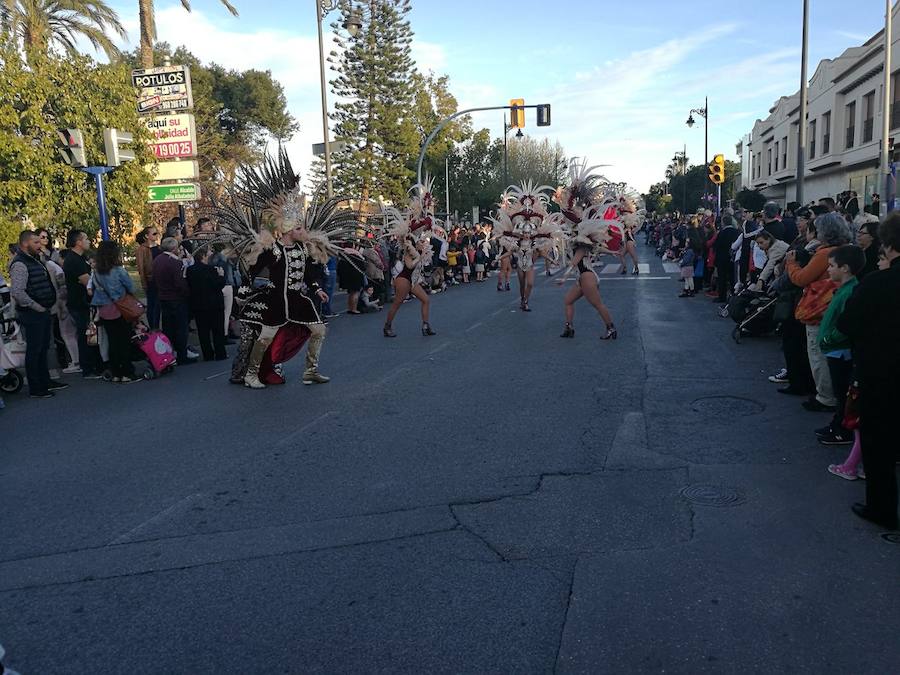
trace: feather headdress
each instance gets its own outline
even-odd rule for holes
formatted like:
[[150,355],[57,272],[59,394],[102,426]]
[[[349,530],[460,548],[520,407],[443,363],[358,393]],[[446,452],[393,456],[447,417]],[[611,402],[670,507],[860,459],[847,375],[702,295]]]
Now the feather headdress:
[[527,180],[520,186],[513,185],[508,187],[501,201],[500,208],[508,213],[513,222],[518,225],[523,222],[528,222],[535,227],[547,214],[547,206],[550,201],[550,194],[554,188],[546,185],[537,186],[533,181]]
[[589,165],[587,159],[572,158],[569,163],[568,185],[559,187],[554,194],[553,201],[559,205],[562,212],[572,223],[577,223],[582,217],[584,210],[609,196],[611,189],[611,182],[603,176],[594,172],[605,165]]

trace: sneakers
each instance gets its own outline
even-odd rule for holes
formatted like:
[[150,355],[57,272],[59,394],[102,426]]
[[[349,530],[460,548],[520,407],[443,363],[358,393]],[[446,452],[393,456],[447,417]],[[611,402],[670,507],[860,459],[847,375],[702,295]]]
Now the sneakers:
[[858,476],[855,472],[852,473],[845,470],[842,465],[836,464],[832,464],[828,466],[828,472],[836,476],[846,480],[851,481],[857,480]]
[[787,375],[787,368],[782,368],[779,372],[775,374],[768,377],[768,380],[773,383],[780,384],[785,384],[789,382]]
[[833,445],[851,445],[853,441],[852,437],[848,437],[836,432],[832,432],[832,433],[817,437],[820,444],[828,446]]
[[302,380],[303,385],[323,384],[328,383],[331,379],[328,377],[323,375],[316,371],[314,372],[304,373]]
[[41,393],[30,393],[29,396],[30,398],[43,399],[47,399],[52,398],[56,395],[52,392],[48,391]]
[[79,364],[73,363],[68,366],[62,370],[62,373],[67,374],[72,374],[81,373],[81,369]]
[[814,432],[817,437],[822,437],[827,436],[833,433],[830,425],[815,430]]
[[187,355],[189,359],[198,359],[200,356],[200,354],[190,348],[187,348]]
[[71,385],[61,382],[57,380],[51,380],[48,385],[47,389],[52,392],[53,391],[62,390],[67,388]]

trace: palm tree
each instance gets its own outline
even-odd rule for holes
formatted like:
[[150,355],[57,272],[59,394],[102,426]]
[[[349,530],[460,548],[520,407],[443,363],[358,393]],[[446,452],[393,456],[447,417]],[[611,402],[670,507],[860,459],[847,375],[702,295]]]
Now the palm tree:
[[[154,0],[138,0],[139,4],[140,38],[140,59],[142,68],[153,68],[153,46],[156,36]],[[227,0],[220,0],[232,15],[238,16],[238,10]],[[181,0],[182,5],[189,13],[191,9],[189,0]]]
[[79,38],[87,39],[96,50],[102,50],[111,61],[121,53],[107,33],[111,32],[124,39],[127,35],[116,12],[101,0],[4,0],[0,7],[0,22],[4,34],[12,34],[21,44],[29,60],[33,61],[35,57],[47,54],[54,45],[71,54],[79,53],[75,45]]

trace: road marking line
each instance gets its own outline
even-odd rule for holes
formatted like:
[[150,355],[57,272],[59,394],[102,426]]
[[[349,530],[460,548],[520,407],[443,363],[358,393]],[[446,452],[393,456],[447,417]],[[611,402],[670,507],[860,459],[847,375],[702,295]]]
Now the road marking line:
[[127,532],[108,543],[107,546],[111,546],[129,543],[135,535],[141,531],[146,529],[161,522],[178,511],[201,499],[205,496],[204,493],[196,493],[187,496],[146,520]]
[[203,380],[207,381],[220,377],[229,373],[231,371],[223,371],[207,377]]
[[680,265],[676,263],[672,262],[663,262],[664,270],[668,273],[680,273]]
[[616,274],[621,267],[621,264],[612,263],[605,265],[601,273],[604,274]]
[[604,278],[604,284],[608,281],[621,280],[630,280],[634,281],[649,280],[667,280],[671,281],[673,277],[665,276],[656,276],[634,275],[629,276],[616,276],[608,278]]
[[311,427],[326,418],[334,414],[333,410],[322,414],[293,432],[285,436],[275,444],[275,447],[282,447],[288,444]]
[[638,266],[639,272],[642,274],[649,274],[650,272],[650,264],[648,263],[639,263]]
[[465,332],[469,332],[483,325],[483,322],[477,322],[465,330]]
[[450,342],[448,341],[443,343],[429,352],[428,352],[427,356],[434,355],[450,346]]

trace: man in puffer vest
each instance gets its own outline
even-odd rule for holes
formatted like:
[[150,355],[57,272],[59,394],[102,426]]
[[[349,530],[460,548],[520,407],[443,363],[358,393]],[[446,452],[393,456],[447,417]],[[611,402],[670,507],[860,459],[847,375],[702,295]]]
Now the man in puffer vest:
[[16,320],[24,331],[26,343],[26,375],[29,386],[29,393],[32,398],[49,398],[53,396],[53,391],[66,388],[67,384],[49,379],[48,352],[52,337],[52,324],[51,309],[56,302],[57,296],[49,274],[39,257],[39,239],[33,231],[22,231],[18,241],[19,252],[10,264],[11,294],[16,307]]

